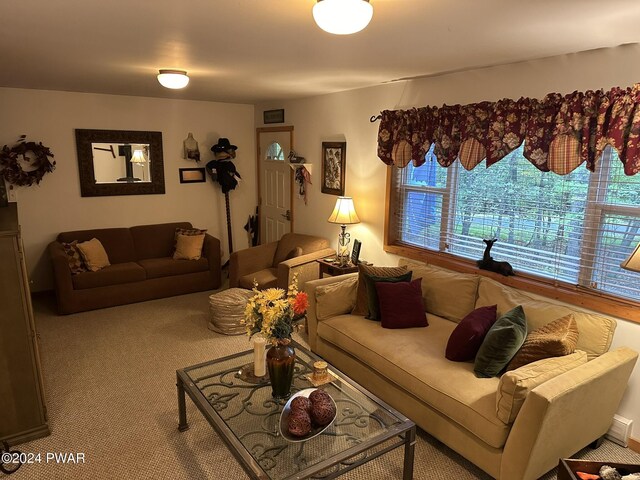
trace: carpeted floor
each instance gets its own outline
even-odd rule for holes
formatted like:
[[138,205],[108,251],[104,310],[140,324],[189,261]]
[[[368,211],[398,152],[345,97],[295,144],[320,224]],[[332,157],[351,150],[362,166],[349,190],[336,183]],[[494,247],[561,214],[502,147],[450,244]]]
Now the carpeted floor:
[[[67,316],[56,316],[51,297],[42,297],[35,300],[36,319],[40,336],[43,371],[52,436],[18,446],[22,452],[43,454],[43,464],[24,465],[10,479],[219,479],[231,480],[248,478],[231,453],[188,399],[186,406],[191,429],[182,433],[177,430],[177,405],[175,383],[176,369],[248,349],[248,340],[246,336],[227,337],[207,330],[208,293],[199,293]],[[424,432],[419,431],[414,472],[414,479],[490,479],[487,475]],[[347,474],[342,479],[401,479],[403,449],[398,449]],[[640,463],[640,455],[606,441],[599,449],[579,452],[575,457],[633,463]],[[84,453],[85,464],[44,464],[44,455],[48,452]],[[543,479],[556,479],[555,472],[550,472]]]

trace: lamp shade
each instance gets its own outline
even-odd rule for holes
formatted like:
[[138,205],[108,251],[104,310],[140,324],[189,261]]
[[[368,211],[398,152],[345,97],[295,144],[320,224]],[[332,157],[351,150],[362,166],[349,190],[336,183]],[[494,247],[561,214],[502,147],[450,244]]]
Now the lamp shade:
[[640,272],[640,244],[639,244],[632,253],[620,266],[625,269],[632,271]]
[[373,8],[368,0],[318,0],[313,9],[313,17],[318,26],[323,30],[331,34],[344,35],[356,33],[362,30],[368,25],[372,18],[373,14]]
[[146,163],[146,160],[144,156],[143,151],[138,149],[139,150],[134,150],[133,154],[130,160],[131,163],[137,164],[141,164]]
[[345,225],[346,224],[353,224],[360,223],[360,220],[355,210],[353,201],[351,197],[338,197],[338,198],[334,209],[327,222]]
[[183,88],[187,86],[189,82],[189,78],[186,71],[182,70],[174,70],[160,69],[157,78],[160,84],[166,88],[173,89],[179,89]]

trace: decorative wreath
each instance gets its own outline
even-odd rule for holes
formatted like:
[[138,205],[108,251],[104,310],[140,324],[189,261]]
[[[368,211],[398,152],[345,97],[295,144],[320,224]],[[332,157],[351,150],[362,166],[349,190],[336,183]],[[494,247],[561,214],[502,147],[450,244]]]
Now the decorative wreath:
[[[49,160],[49,157],[53,158],[54,156],[50,149],[40,143],[26,141],[26,136],[22,135],[16,145],[10,148],[6,145],[0,151],[0,176],[11,184],[19,186],[32,186],[34,183],[39,184],[46,173],[51,172],[55,169],[56,162]],[[21,163],[21,158],[35,168],[27,171],[23,170]],[[30,151],[31,155],[27,155]]]

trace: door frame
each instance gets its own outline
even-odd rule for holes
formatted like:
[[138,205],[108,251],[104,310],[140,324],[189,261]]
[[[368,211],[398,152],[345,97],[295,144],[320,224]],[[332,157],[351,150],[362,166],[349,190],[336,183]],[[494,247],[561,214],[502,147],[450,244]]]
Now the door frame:
[[[262,154],[260,143],[260,133],[277,132],[289,132],[290,136],[290,150],[294,149],[294,126],[278,126],[276,127],[262,127],[256,128],[256,142],[257,160],[256,164],[257,170],[257,187],[258,209],[258,215],[259,223],[261,220],[262,207],[261,184]],[[290,208],[291,212],[290,227],[291,234],[294,232],[294,221],[295,217],[294,208],[294,176],[292,173],[290,176],[289,188],[290,192]],[[288,151],[285,155],[285,163],[289,169]],[[262,240],[259,229],[259,239],[258,244],[262,244]]]

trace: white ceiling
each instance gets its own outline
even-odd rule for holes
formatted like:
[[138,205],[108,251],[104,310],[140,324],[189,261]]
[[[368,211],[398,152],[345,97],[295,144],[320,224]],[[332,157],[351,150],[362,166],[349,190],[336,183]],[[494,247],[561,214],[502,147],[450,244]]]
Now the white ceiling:
[[[640,41],[640,0],[371,0],[375,16],[366,30],[351,36],[333,36],[318,29],[311,15],[314,0],[4,0],[0,1],[0,86],[249,103],[303,97],[374,85],[398,79],[520,61]],[[184,91],[169,91],[158,84],[155,77],[159,68],[180,68],[188,71],[192,81]]]

